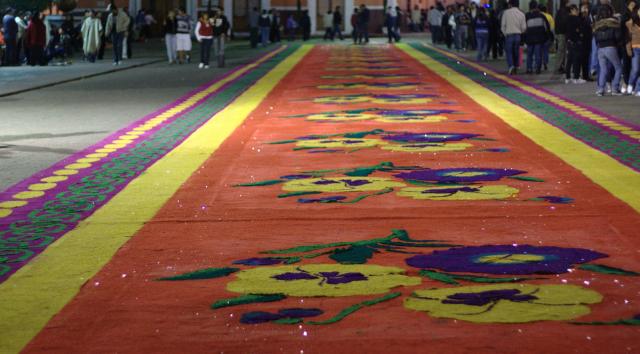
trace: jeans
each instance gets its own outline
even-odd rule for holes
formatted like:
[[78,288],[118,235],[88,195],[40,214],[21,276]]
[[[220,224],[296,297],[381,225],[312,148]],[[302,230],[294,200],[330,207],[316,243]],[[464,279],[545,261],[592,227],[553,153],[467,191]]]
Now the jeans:
[[557,33],[556,38],[558,45],[556,56],[556,60],[555,71],[559,71],[564,68],[566,59],[566,38],[564,34],[558,34]]
[[340,40],[342,40],[344,39],[343,35],[341,31],[341,28],[339,24],[334,24],[333,27],[333,36],[335,36],[339,37]]
[[213,40],[214,39],[208,38],[202,38],[201,42],[200,43],[200,51],[201,49],[200,58],[200,63],[205,65],[207,66],[209,65],[210,57],[210,53]]
[[439,26],[431,26],[431,32],[432,40],[432,44],[440,43],[441,41],[440,36],[441,38],[441,27]]
[[268,44],[270,32],[270,27],[260,27],[261,44],[264,46],[265,46]]
[[488,32],[477,32],[476,30],[477,51],[477,55],[476,57],[477,61],[486,60],[488,57],[488,42],[489,36]]
[[622,72],[622,65],[616,47],[605,47],[603,48],[599,48],[597,53],[600,70],[598,78],[597,92],[604,92],[605,85],[611,69],[609,65],[613,66],[614,74],[612,82],[612,89],[615,93],[620,91],[620,84]]
[[112,35],[113,50],[113,54],[114,62],[118,63],[122,61],[123,48],[124,34],[123,32],[113,32]]
[[520,44],[521,36],[520,34],[510,34],[505,36],[505,48],[507,63],[509,68],[515,67],[519,67],[519,48]]
[[527,61],[526,65],[527,67],[527,71],[532,71],[534,66],[535,61],[535,67],[536,71],[540,71],[542,64],[542,48],[543,44],[527,44]]
[[214,36],[213,39],[214,56],[217,57],[224,56],[225,54],[225,37],[222,35],[218,36]]
[[550,47],[552,43],[549,40],[542,45],[542,59],[543,65],[547,66],[549,62],[549,53]]
[[634,92],[640,92],[640,80],[638,80],[640,76],[640,48],[633,48],[632,67],[629,83],[634,88]]
[[456,27],[455,36],[455,45],[458,50],[466,49],[467,43],[468,26],[464,25],[460,25]]
[[393,26],[387,26],[386,29],[387,27],[388,42],[391,43],[394,39],[397,43],[400,39],[400,37],[396,30]]
[[599,71],[599,65],[597,52],[598,48],[595,38],[592,38],[592,43],[590,55],[590,68],[592,72],[598,73]]

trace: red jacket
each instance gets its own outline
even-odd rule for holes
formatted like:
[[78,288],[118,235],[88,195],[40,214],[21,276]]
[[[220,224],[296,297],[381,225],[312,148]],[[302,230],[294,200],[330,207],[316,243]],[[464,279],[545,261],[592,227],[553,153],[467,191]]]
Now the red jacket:
[[199,34],[200,36],[207,37],[212,37],[213,35],[213,26],[207,20],[206,22],[200,21]]
[[44,24],[40,19],[35,19],[30,21],[25,33],[26,47],[40,47],[44,48],[46,45],[46,29]]

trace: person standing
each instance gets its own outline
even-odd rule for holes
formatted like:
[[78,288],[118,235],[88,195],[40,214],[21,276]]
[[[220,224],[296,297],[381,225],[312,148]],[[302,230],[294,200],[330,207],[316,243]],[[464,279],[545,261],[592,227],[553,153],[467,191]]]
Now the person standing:
[[393,43],[394,39],[397,43],[400,39],[399,36],[396,32],[396,24],[398,20],[398,14],[393,7],[389,6],[386,13],[385,22],[385,26],[387,30],[388,39],[388,43]]
[[311,20],[307,10],[305,10],[302,15],[301,19],[300,20],[300,25],[302,29],[303,37],[303,41],[306,41],[310,39],[311,27]]
[[547,41],[543,44],[542,49],[543,70],[548,70],[549,58],[550,49],[553,44],[555,39],[553,34],[555,33],[555,22],[552,15],[548,13],[547,7],[543,5],[539,5],[540,12],[544,15],[550,27],[549,37]]
[[[569,5],[569,14],[566,25],[567,55],[567,60],[565,70],[565,84],[572,82],[576,84],[587,82],[581,79],[580,78],[580,57],[586,53],[582,53],[584,36],[582,32],[582,26],[577,5]],[[573,79],[571,76],[573,72]]]
[[498,57],[502,57],[503,53],[503,49],[504,39],[500,29],[501,26],[499,17],[494,9],[489,9],[489,46],[492,56],[495,61]]
[[518,0],[509,0],[508,7],[502,14],[501,25],[501,30],[505,37],[505,49],[509,75],[516,74],[519,66],[519,49],[522,35],[526,30],[526,17],[517,6]]
[[458,12],[454,15],[455,21],[455,43],[457,51],[467,51],[467,39],[468,35],[469,27],[471,20],[468,13],[467,13],[465,5],[460,5],[458,8]]
[[177,26],[175,12],[173,11],[169,11],[166,18],[163,23],[163,29],[165,41],[167,55],[168,61],[170,65],[175,64],[177,60],[177,51],[176,47],[177,43],[176,37],[177,31]]
[[282,28],[280,14],[277,10],[278,9],[272,9],[271,12],[271,19],[270,24],[271,22],[270,36],[271,40],[273,43],[277,43],[281,41],[281,26]]
[[47,64],[44,51],[46,44],[46,28],[39,13],[33,14],[25,33],[25,48],[28,49],[29,55],[28,65],[32,66],[39,65],[43,66]]
[[17,41],[18,27],[15,20],[15,10],[12,8],[8,8],[3,18],[3,29],[5,44],[5,52],[3,65],[8,66],[12,66],[19,65],[17,55],[18,57],[17,48]]
[[188,64],[190,61],[190,52],[192,48],[191,35],[191,20],[189,16],[185,12],[184,8],[180,8],[176,17],[176,25],[177,29],[176,38],[176,46],[178,61],[179,64],[182,64],[186,61]]
[[96,16],[96,12],[92,10],[89,15],[84,21],[81,28],[81,32],[83,41],[83,50],[85,57],[89,62],[94,63],[96,59],[98,50],[99,50],[101,43],[102,32],[103,30],[102,25],[100,21]]
[[333,32],[333,23],[333,14],[331,9],[330,9],[324,14],[323,19],[323,25],[325,29],[325,32],[323,38],[324,41],[328,40],[332,40],[334,39]]
[[[439,7],[431,7],[429,11],[427,16],[430,30],[431,34],[432,44],[441,43],[441,31],[442,18],[443,14]],[[439,2],[437,6],[441,6]]]
[[633,52],[632,63],[632,68],[630,78],[629,85],[632,89],[632,93],[637,97],[640,97],[640,27],[640,7],[636,6],[633,10],[631,15],[632,23],[630,28],[631,38],[631,43]]
[[268,45],[270,32],[271,22],[270,17],[266,9],[262,9],[262,14],[259,20],[261,43],[263,47]]
[[332,23],[333,27],[332,31],[333,37],[339,37],[340,41],[344,40],[341,28],[342,24],[343,16],[340,6],[336,6],[333,15]]
[[113,57],[114,60],[113,65],[121,65],[123,54],[123,44],[130,22],[130,18],[120,9],[114,6],[113,6],[107,20],[105,31],[105,34],[108,38],[110,36],[112,40],[114,54]]
[[593,34],[598,48],[597,53],[599,64],[599,71],[597,89],[596,93],[599,97],[604,95],[605,87],[610,74],[611,66],[614,70],[612,85],[612,94],[618,96],[623,94],[620,91],[620,84],[622,72],[622,68],[621,61],[618,55],[618,47],[623,43],[623,39],[620,27],[620,22],[614,18],[612,8],[607,6],[603,6],[598,9],[598,19],[593,28]]
[[249,12],[249,16],[248,20],[250,32],[250,42],[251,48],[256,48],[259,41],[259,24],[260,14],[257,7],[253,7],[252,11]]
[[446,11],[442,18],[442,22],[441,26],[443,39],[448,49],[451,49],[453,39],[453,32],[455,25],[454,15],[453,8],[450,4],[446,9]]
[[213,27],[211,23],[209,18],[209,14],[205,11],[201,15],[196,25],[195,31],[195,35],[197,40],[200,44],[200,58],[199,69],[208,69],[209,67],[210,53],[213,40]]
[[474,22],[475,33],[475,37],[477,42],[477,51],[476,60],[478,61],[487,60],[488,58],[489,26],[489,18],[486,13],[485,8],[480,7],[476,15]]
[[422,12],[421,11],[419,6],[415,5],[413,10],[411,12],[411,23],[412,31],[415,32],[419,32],[421,27]]
[[350,21],[352,28],[352,35],[353,43],[357,45],[358,39],[358,8],[354,8],[353,12],[351,16]]
[[566,26],[568,15],[568,0],[560,0],[560,5],[555,18],[555,36],[557,44],[556,60],[555,67],[555,72],[560,74],[564,72],[565,68],[566,56]]
[[296,32],[298,27],[298,23],[297,22],[294,18],[293,14],[289,14],[286,21],[286,24],[285,24],[289,41],[293,41],[295,40]]
[[27,58],[28,56],[28,50],[25,44],[25,32],[27,28],[30,15],[25,14],[24,12],[19,15],[15,16],[15,20],[18,27],[17,38],[17,53],[18,63],[22,63],[21,53],[24,52],[24,57]]
[[632,62],[632,50],[630,29],[632,24],[631,14],[636,6],[636,0],[626,0],[626,8],[622,10],[620,22],[621,26],[621,30],[623,38],[623,42],[619,49],[619,53],[622,63],[622,79],[627,85],[621,88],[623,94],[632,94],[632,87],[629,85]]
[[358,25],[359,35],[358,42],[365,44],[369,43],[369,29],[368,29],[370,18],[370,12],[365,4],[361,4],[360,9],[358,13]]
[[580,63],[582,75],[582,79],[586,81],[594,81],[590,74],[590,60],[591,56],[593,35],[592,34],[592,28],[593,24],[592,19],[590,15],[589,5],[586,4],[581,6],[580,22],[581,28],[581,32],[583,37]]
[[213,39],[214,55],[217,61],[217,66],[220,68],[225,66],[225,44],[231,28],[228,20],[224,13],[223,8],[217,8],[215,12],[214,17],[212,20],[213,28]]
[[536,74],[540,74],[542,66],[542,48],[549,38],[550,27],[544,15],[539,11],[537,1],[531,1],[529,5],[530,10],[526,15],[526,21],[525,42],[527,45],[527,74],[533,74],[534,64]]

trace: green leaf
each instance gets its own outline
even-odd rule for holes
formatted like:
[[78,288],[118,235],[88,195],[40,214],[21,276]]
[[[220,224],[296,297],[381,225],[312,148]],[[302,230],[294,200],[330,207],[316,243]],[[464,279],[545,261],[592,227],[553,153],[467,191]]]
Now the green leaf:
[[227,276],[240,270],[239,268],[227,268],[209,268],[170,277],[166,277],[157,279],[157,280],[162,281],[172,281],[193,280],[210,279],[222,277]]
[[373,129],[375,130],[358,132],[347,133],[343,135],[343,137],[348,138],[352,138],[359,139],[364,138],[368,135],[375,135],[380,134],[384,132],[384,130],[380,129]]
[[364,167],[366,168],[357,168],[351,171],[344,173],[344,175],[354,177],[361,177],[368,176],[377,170],[377,169],[369,167]]
[[292,192],[278,195],[278,198],[285,198],[295,196],[307,195],[314,194],[319,194],[323,192],[305,191],[298,191],[296,192]]
[[247,183],[237,184],[233,186],[235,187],[246,187],[261,186],[265,186],[279,184],[285,182],[282,180],[264,180],[266,181],[260,181],[251,183]]
[[379,303],[387,301],[401,296],[401,292],[393,292],[395,293],[390,293],[382,297],[371,300],[368,300],[348,307],[344,309],[335,316],[334,317],[324,321],[310,321],[306,324],[315,325],[323,325],[332,324],[337,322],[343,319],[353,313],[365,307],[373,306]]
[[294,140],[284,140],[280,141],[270,142],[268,144],[276,145],[281,144],[286,144],[295,143],[299,140],[292,139]]
[[602,322],[598,321],[594,322],[570,322],[571,324],[578,325],[623,325],[636,326],[640,326],[640,319],[635,318],[631,318],[629,319],[622,319],[617,321],[607,322]]
[[419,273],[420,276],[427,277],[433,280],[439,281],[444,283],[449,284],[459,285],[459,283],[452,277],[446,274],[433,271],[425,270],[421,270]]
[[301,261],[301,258],[299,257],[290,257],[283,263],[288,264],[292,264],[297,263]]
[[509,178],[518,180],[534,182],[544,182],[544,180],[539,178],[526,176],[510,176]]
[[336,249],[333,254],[329,258],[334,260],[341,264],[362,264],[367,263],[367,260],[373,257],[374,253],[377,252],[373,248],[365,246],[352,246],[352,247]]
[[211,305],[211,309],[216,309],[233,306],[255,303],[269,302],[273,302],[281,300],[287,297],[283,294],[249,294],[247,295],[242,295],[238,297],[234,298],[220,300]]
[[585,270],[603,274],[621,275],[626,276],[636,276],[640,275],[640,273],[635,272],[607,266],[603,265],[593,264],[581,264],[578,268],[582,270]]

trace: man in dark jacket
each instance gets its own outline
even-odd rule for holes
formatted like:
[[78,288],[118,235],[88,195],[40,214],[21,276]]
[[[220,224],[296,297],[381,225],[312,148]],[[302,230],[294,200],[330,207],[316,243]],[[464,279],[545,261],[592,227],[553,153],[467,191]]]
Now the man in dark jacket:
[[539,11],[537,1],[531,1],[529,5],[530,10],[526,15],[526,20],[527,28],[525,34],[525,42],[527,45],[527,74],[531,74],[533,72],[534,60],[535,62],[535,66],[536,74],[540,74],[542,65],[542,47],[549,37],[550,26],[545,16]]
[[344,38],[341,29],[342,22],[342,18],[343,14],[342,14],[340,6],[336,6],[334,11],[333,14],[333,22],[332,20],[333,28],[333,34],[334,36],[338,36],[340,40],[344,40]]
[[568,0],[561,0],[559,8],[556,14],[555,21],[555,35],[557,43],[557,49],[555,69],[556,73],[563,73],[565,65],[566,57],[566,25],[569,14],[568,5]]
[[309,40],[311,31],[311,20],[307,10],[306,9],[303,13],[301,18],[299,22],[302,29],[303,35],[303,40],[305,41]]
[[361,43],[365,43],[365,44],[369,42],[369,36],[368,29],[370,18],[370,13],[368,8],[364,4],[360,4],[360,9],[358,13],[358,23],[359,37],[358,42]]

